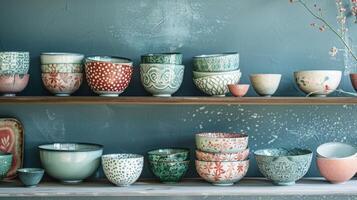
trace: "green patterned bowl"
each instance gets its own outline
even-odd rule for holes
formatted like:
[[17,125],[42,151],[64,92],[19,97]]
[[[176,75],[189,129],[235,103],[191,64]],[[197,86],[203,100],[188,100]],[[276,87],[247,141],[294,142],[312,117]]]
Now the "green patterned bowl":
[[240,70],[235,70],[235,71],[219,72],[201,72],[193,71],[193,77],[194,79],[206,77],[213,76],[220,76],[224,75],[239,74],[240,72]]
[[160,149],[149,151],[148,154],[147,152],[149,161],[157,162],[164,161],[174,161],[172,162],[179,161],[184,161],[189,159],[189,149],[181,148],[170,148],[168,149]]
[[159,178],[161,182],[166,183],[174,183],[178,182],[183,178],[187,171],[189,167],[189,162],[191,161],[182,161],[170,162],[162,161],[158,162],[150,161],[149,159],[149,162],[150,168],[154,175]]
[[142,55],[141,58],[141,63],[146,64],[173,64],[180,65],[182,64],[183,56],[181,53],[153,53],[155,54],[150,54]]
[[29,70],[30,64],[30,57],[29,52],[0,52],[0,74],[27,74]]
[[233,71],[238,69],[239,67],[239,61],[240,61],[238,53],[235,52],[233,53],[214,54],[210,55],[202,55],[193,57],[193,63],[194,71],[203,72],[216,72]]
[[312,159],[313,153],[309,150],[296,148],[294,149],[277,148],[275,149],[264,149],[255,151],[254,154],[260,171],[267,179],[272,180],[274,184],[283,186],[296,184],[295,182],[303,177],[308,171],[310,167]]
[[0,152],[0,180],[1,180],[6,177],[6,176],[10,169],[12,164],[13,156],[11,153],[6,153]]

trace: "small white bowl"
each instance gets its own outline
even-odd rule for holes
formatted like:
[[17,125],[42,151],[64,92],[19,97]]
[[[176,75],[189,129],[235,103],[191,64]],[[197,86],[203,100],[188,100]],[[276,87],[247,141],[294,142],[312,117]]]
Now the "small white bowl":
[[331,143],[326,143],[319,146],[316,151],[317,153],[317,157],[323,158],[336,159],[341,159],[352,158],[357,156],[357,149],[351,145],[339,142],[329,142]]
[[281,79],[282,75],[280,74],[253,74],[250,76],[250,80],[255,91],[261,96],[269,97],[273,95],[277,90],[279,86]]
[[80,64],[83,62],[84,56],[85,55],[74,53],[65,53],[49,52],[45,52],[47,53],[42,53],[40,57],[41,57],[41,63],[44,64]]

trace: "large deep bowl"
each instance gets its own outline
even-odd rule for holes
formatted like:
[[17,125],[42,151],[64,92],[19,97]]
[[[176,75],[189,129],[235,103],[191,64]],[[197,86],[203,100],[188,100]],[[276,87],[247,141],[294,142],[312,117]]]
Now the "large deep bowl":
[[300,89],[302,91],[307,94],[311,94],[311,96],[324,97],[329,94],[336,90],[340,83],[342,75],[342,71],[332,70],[311,70],[309,71],[299,71],[294,73],[295,80],[297,85]]
[[29,52],[0,52],[0,74],[27,74],[29,70],[30,63],[30,59]]
[[15,96],[17,92],[18,93],[24,90],[28,84],[29,80],[29,74],[0,74],[0,93],[1,93],[5,96]]
[[77,91],[81,85],[83,81],[83,74],[81,73],[42,73],[42,80],[44,85],[48,91],[57,96],[69,96],[73,93]]
[[237,53],[225,53],[221,54],[203,55],[193,57],[193,63],[194,71],[203,72],[216,72],[233,71],[238,69],[239,67],[239,54]]
[[84,57],[84,55],[75,53],[70,53],[52,52],[45,52],[47,53],[42,53],[40,57],[41,59],[41,64],[82,64]]
[[249,166],[249,160],[241,161],[216,161],[218,162],[210,161],[202,161],[196,160],[196,168],[197,172],[202,178],[211,183],[215,185],[222,186],[227,186],[232,185],[242,179],[246,174],[248,170]]
[[148,160],[156,162],[161,161],[184,161],[189,159],[189,154],[190,150],[185,148],[168,148],[166,149],[159,149],[150,151],[146,154],[148,154]]
[[239,161],[246,160],[248,157],[250,151],[248,147],[247,149],[234,153],[211,153],[198,150],[196,150],[196,156],[197,160],[204,161]]
[[319,158],[318,156],[317,161],[317,166],[321,175],[328,181],[335,184],[345,182],[349,180],[356,174],[357,168],[357,159],[356,157],[352,158],[341,159],[337,159]]
[[9,171],[12,165],[13,157],[14,156],[10,153],[6,153],[0,152],[0,180],[4,179],[7,175],[7,174]]
[[126,58],[115,57],[99,56],[95,56],[86,58],[85,63],[85,68],[86,76],[88,84],[94,92],[102,96],[116,97],[124,91],[128,87],[132,77],[133,71],[133,64],[131,60]]
[[250,80],[253,87],[257,94],[258,94],[261,96],[269,97],[273,95],[277,90],[279,86],[281,79],[282,75],[280,74],[253,74],[250,76]]
[[102,162],[103,170],[106,176],[110,182],[118,186],[123,187],[128,186],[134,183],[140,176],[143,169],[144,162],[144,158],[142,155],[132,154],[111,154],[107,155],[102,155]]
[[254,154],[260,171],[267,179],[272,180],[274,184],[283,186],[288,185],[293,185],[298,180],[302,178],[308,171],[310,167],[313,154],[310,150],[294,148],[296,149],[275,148],[277,149],[264,149],[255,151]]
[[212,153],[236,153],[241,151],[247,149],[248,145],[248,135],[244,134],[236,133],[200,133],[195,135],[196,141],[196,146],[199,150]]
[[193,71],[193,77],[194,79],[206,77],[213,76],[220,76],[224,75],[239,74],[240,72],[239,68],[238,70],[223,72],[203,72]]
[[140,67],[141,81],[146,91],[158,97],[169,97],[177,91],[180,87],[182,83],[184,75],[184,65],[162,64],[141,64]]
[[333,159],[338,159],[353,158],[357,158],[357,149],[353,146],[345,143],[337,142],[328,142],[330,143],[325,143],[319,146],[316,151],[318,157]]
[[178,182],[183,178],[187,171],[189,167],[189,162],[191,161],[172,161],[174,162],[166,161],[160,161],[156,162],[152,161],[149,160],[149,165],[151,170],[155,176],[159,178],[161,182],[168,183],[173,183]]
[[52,143],[54,144],[39,145],[40,159],[43,167],[48,175],[61,181],[67,183],[78,183],[92,175],[98,168],[100,164],[100,158],[102,154],[103,150],[103,146],[96,144],[74,143]]
[[155,53],[151,54],[141,55],[141,63],[144,64],[172,64],[181,65],[182,63],[183,55],[180,53]]

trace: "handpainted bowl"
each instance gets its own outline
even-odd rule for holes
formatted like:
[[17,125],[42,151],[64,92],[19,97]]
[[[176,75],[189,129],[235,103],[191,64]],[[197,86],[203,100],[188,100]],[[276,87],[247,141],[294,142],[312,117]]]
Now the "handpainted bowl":
[[29,52],[0,52],[0,74],[27,74],[29,70],[30,63],[30,59]]
[[42,53],[40,57],[41,59],[41,64],[82,64],[84,57],[84,55],[75,53],[69,53],[51,52],[45,52],[47,53]]
[[41,180],[42,180],[44,173],[44,169],[38,168],[22,168],[17,170],[18,175],[20,180],[23,184],[24,186],[29,187],[36,187]]
[[197,149],[198,149],[205,152],[216,153],[235,153],[240,152],[243,150],[247,149],[248,145],[248,140],[249,136],[245,134],[235,133],[200,133],[195,135],[196,141],[196,145]]
[[196,156],[197,160],[204,161],[240,161],[245,160],[248,158],[249,154],[249,148],[246,149],[235,153],[211,153],[198,150],[196,150]]
[[281,79],[282,75],[280,74],[254,74],[250,76],[250,80],[253,87],[257,94],[261,96],[268,97],[272,96],[277,90],[279,86]]
[[116,97],[124,91],[128,87],[132,77],[133,71],[133,64],[131,60],[126,58],[115,57],[97,56],[86,58],[85,64],[85,68],[86,76],[88,84],[94,92],[102,96]]
[[151,161],[149,159],[149,165],[151,170],[156,177],[160,179],[161,182],[166,183],[174,183],[178,182],[183,178],[187,171],[189,167],[189,162],[191,161],[176,161],[172,162],[168,161],[161,161],[157,162]]
[[357,73],[351,73],[350,76],[350,78],[352,85],[356,92],[357,92]]
[[10,153],[6,153],[0,152],[0,164],[1,162],[0,169],[0,180],[4,179],[7,175],[7,174],[9,171],[12,165],[13,159],[13,155]]
[[28,84],[29,80],[29,74],[0,74],[0,93],[2,93],[4,97],[5,96],[15,96],[17,92],[18,93],[24,90]]
[[77,91],[81,85],[83,81],[83,74],[81,73],[42,73],[42,80],[44,85],[48,91],[57,96],[69,96],[73,93]]
[[222,76],[224,75],[239,74],[240,72],[239,68],[238,70],[231,71],[221,72],[201,72],[193,71],[193,78],[195,79],[207,77],[212,76]]
[[241,97],[245,96],[249,89],[250,85],[248,84],[229,84],[228,86],[229,90],[233,96],[237,97]]
[[189,149],[181,148],[170,148],[168,149],[159,149],[150,151],[146,154],[148,154],[148,160],[151,161],[155,162],[164,161],[184,161],[189,159],[189,154],[190,150]]
[[356,174],[357,168],[357,158],[337,159],[318,158],[320,157],[317,158],[317,166],[319,170],[321,175],[328,181],[335,184],[345,182],[351,179]]
[[221,186],[229,186],[241,180],[246,174],[248,170],[249,166],[249,160],[239,161],[202,161],[196,160],[196,169],[199,176],[206,180],[214,185]]
[[313,155],[312,151],[304,149],[297,149],[299,148],[291,149],[277,148],[275,149],[264,149],[255,151],[254,153],[258,167],[260,171],[267,179],[271,180],[274,184],[284,186],[293,185],[298,180],[302,178],[308,171],[310,167]]
[[224,97],[229,91],[227,85],[232,84],[237,84],[239,81],[241,77],[241,72],[236,72],[238,73],[233,73],[224,75],[214,76],[210,76],[196,79],[192,79],[197,88],[208,95],[220,97]]
[[316,151],[318,157],[333,159],[338,159],[353,158],[357,158],[357,149],[351,145],[339,142],[329,142],[331,143],[326,143],[319,146]]
[[144,158],[142,155],[132,154],[111,154],[107,155],[102,155],[102,164],[104,173],[108,180],[115,185],[122,187],[125,187],[130,185],[137,181],[141,174],[143,169],[144,162]]
[[95,172],[96,172],[100,164],[100,159],[102,155],[103,150],[103,146],[96,144],[74,143],[54,143],[52,144],[41,145],[37,148],[39,148],[40,154],[40,159],[43,167],[48,175],[65,183],[77,183],[91,176]]
[[68,64],[43,64],[41,65],[41,69],[43,73],[82,73],[83,71],[83,65],[81,64],[72,64],[66,63]]
[[180,65],[182,64],[183,56],[181,53],[153,53],[155,54],[150,54],[142,55],[141,58],[141,63],[144,64],[173,64]]
[[146,91],[152,94],[157,97],[169,97],[177,91],[180,87],[182,83],[184,75],[184,65],[162,64],[141,64],[140,67],[141,81]]
[[211,55],[201,55],[193,57],[193,65],[194,71],[201,72],[216,72],[233,71],[238,69],[239,67],[239,63],[240,59],[239,58],[239,54],[234,52],[234,53],[213,54]]
[[307,94],[311,94],[311,96],[320,97],[324,97],[329,94],[336,90],[339,85],[341,81],[342,73],[341,71],[333,70],[312,70],[308,71],[299,71],[294,73],[295,80],[297,85],[303,92]]

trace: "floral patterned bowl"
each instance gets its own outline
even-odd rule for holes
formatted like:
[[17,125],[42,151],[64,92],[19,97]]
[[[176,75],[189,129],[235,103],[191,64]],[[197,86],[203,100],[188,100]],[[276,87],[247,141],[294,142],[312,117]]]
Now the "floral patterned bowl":
[[210,55],[202,55],[193,57],[193,63],[194,71],[201,72],[216,72],[233,71],[238,69],[239,67],[239,54],[235,52],[233,53],[214,54]]
[[86,58],[85,65],[85,69],[87,81],[92,90],[101,96],[117,97],[120,94],[128,87],[132,77],[133,71],[133,64],[131,60],[126,58],[115,57],[99,56],[95,56]]
[[17,95],[14,93],[17,93],[23,91],[26,87],[28,83],[29,79],[29,74],[0,74],[0,93],[3,93],[4,96],[13,96]]
[[313,155],[312,151],[304,149],[299,149],[297,148],[293,149],[278,148],[274,149],[266,149],[258,150],[254,152],[258,167],[260,171],[267,179],[271,180],[274,184],[279,185],[286,186],[295,184],[295,182],[303,177],[308,171],[310,167]]
[[299,71],[294,73],[295,81],[298,86],[303,92],[307,94],[311,94],[311,96],[320,97],[324,97],[329,94],[336,90],[339,85],[341,81],[342,73],[341,71],[333,70],[312,70],[308,71]]
[[0,74],[27,74],[29,70],[30,64],[30,57],[29,52],[0,52]]
[[57,96],[68,96],[78,90],[82,83],[83,79],[83,74],[81,73],[42,73],[42,79],[43,83],[47,90],[56,95]]
[[216,153],[235,153],[240,152],[243,150],[247,149],[248,145],[248,140],[249,136],[245,134],[233,133],[198,133],[200,134],[196,134],[196,145],[197,149],[198,149],[205,152]]
[[245,160],[248,158],[249,154],[249,148],[245,149],[236,153],[211,153],[198,150],[196,150],[196,156],[197,160],[204,161],[240,161]]
[[41,59],[41,64],[82,64],[84,57],[84,55],[75,53],[69,53],[51,52],[45,52],[47,53],[42,53],[40,57]]
[[171,148],[169,149],[159,149],[150,151],[146,154],[148,154],[148,160],[151,161],[157,162],[162,161],[184,161],[189,159],[189,154],[190,150],[189,149],[175,148]]
[[221,186],[228,186],[232,185],[242,179],[246,174],[248,170],[249,166],[249,160],[239,161],[202,161],[196,160],[196,169],[198,173],[202,178],[211,183],[214,185]]
[[109,180],[109,181],[118,186],[124,187],[132,184],[137,181],[140,176],[143,169],[144,162],[144,158],[142,155],[132,154],[112,154],[108,155],[102,155],[102,164],[105,175]]
[[65,73],[82,73],[83,71],[83,65],[81,64],[42,64],[41,67],[42,72],[45,73],[58,73],[56,72]]
[[156,53],[152,54],[148,54],[141,56],[141,63],[144,64],[172,64],[181,65],[182,63],[183,55],[180,53]]
[[173,183],[178,182],[183,178],[187,171],[189,167],[189,162],[191,161],[176,161],[172,162],[168,161],[161,161],[157,162],[151,161],[149,159],[149,165],[151,170],[155,176],[159,178],[161,182],[166,183]]

